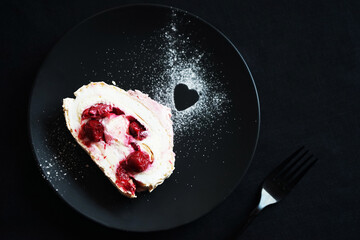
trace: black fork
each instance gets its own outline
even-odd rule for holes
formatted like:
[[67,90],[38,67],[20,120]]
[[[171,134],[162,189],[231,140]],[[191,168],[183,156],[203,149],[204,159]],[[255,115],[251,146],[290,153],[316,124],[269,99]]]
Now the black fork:
[[294,187],[317,161],[318,159],[314,157],[314,155],[309,153],[309,150],[305,150],[304,145],[288,157],[267,176],[263,183],[261,193],[261,197],[259,203],[255,209],[251,212],[246,222],[237,234],[239,236],[247,227],[252,221],[265,207],[278,202],[284,198]]

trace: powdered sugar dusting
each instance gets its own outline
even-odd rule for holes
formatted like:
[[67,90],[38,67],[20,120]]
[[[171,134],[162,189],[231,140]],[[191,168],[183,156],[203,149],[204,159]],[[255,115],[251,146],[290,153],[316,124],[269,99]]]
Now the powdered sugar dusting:
[[[151,92],[155,100],[170,107],[173,113],[174,129],[176,135],[189,133],[190,128],[195,128],[195,130],[209,124],[220,115],[226,112],[226,108],[224,108],[224,104],[229,103],[225,92],[221,90],[221,82],[213,82],[217,76],[213,73],[209,72],[209,69],[201,61],[205,54],[194,49],[193,50],[197,53],[192,57],[184,56],[186,52],[191,49],[190,43],[185,40],[181,41],[177,41],[177,31],[173,23],[164,34],[167,41],[163,47],[166,69],[163,75],[163,79],[154,79],[152,83],[153,87]],[[174,96],[174,89],[179,84],[185,84],[190,89],[196,90],[200,97],[198,101],[192,106],[179,112],[175,107]],[[197,121],[198,124],[188,124]]]
[[[173,11],[172,21],[169,25],[161,30],[160,37],[165,41],[153,41],[161,43],[159,47],[162,53],[161,61],[164,66],[164,71],[160,77],[150,79],[151,85],[150,93],[153,97],[156,100],[172,109],[175,135],[179,137],[183,135],[192,135],[203,127],[211,127],[212,123],[227,112],[230,106],[230,101],[227,96],[221,74],[212,70],[214,64],[208,58],[211,53],[204,52],[194,46],[189,36],[185,36],[178,32],[177,25],[180,20],[176,17],[176,13]],[[174,90],[177,84],[185,84],[190,89],[196,90],[199,95],[199,100],[192,106],[182,111],[178,111],[175,106],[174,97]]]
[[[69,177],[76,181],[81,181],[92,172],[88,170],[95,167],[87,161],[87,158],[81,156],[86,156],[86,154],[73,139],[66,127],[63,114],[49,118],[49,122],[47,135],[44,139],[44,145],[47,149],[36,149],[37,152],[42,154],[44,156],[39,160],[39,164],[43,171],[43,177],[51,181],[57,191],[57,184],[66,182],[71,185],[71,181],[67,181]],[[65,192],[59,192],[59,194],[63,194]]]

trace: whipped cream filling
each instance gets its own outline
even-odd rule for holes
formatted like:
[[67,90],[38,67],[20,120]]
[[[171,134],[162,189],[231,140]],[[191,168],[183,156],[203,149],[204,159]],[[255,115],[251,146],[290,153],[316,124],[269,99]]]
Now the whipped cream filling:
[[[84,86],[77,90],[74,94],[76,98],[67,98],[62,101],[66,117],[66,123],[73,136],[77,139],[79,143],[91,156],[97,164],[111,181],[116,182],[116,170],[120,162],[124,160],[134,150],[129,142],[136,142],[142,151],[146,151],[150,155],[153,160],[152,164],[144,171],[131,176],[150,191],[163,182],[174,170],[175,155],[173,151],[173,131],[171,117],[171,109],[156,102],[138,90],[127,92],[117,87],[101,82],[97,82]],[[98,103],[108,104],[119,108],[126,115],[112,115],[108,118],[100,119],[103,125],[106,142],[102,141],[93,143],[89,146],[84,145],[78,138],[78,134],[82,123],[81,118],[83,111]],[[146,129],[148,135],[145,139],[138,141],[132,138],[128,133],[129,121],[126,116],[132,116],[138,120]]]

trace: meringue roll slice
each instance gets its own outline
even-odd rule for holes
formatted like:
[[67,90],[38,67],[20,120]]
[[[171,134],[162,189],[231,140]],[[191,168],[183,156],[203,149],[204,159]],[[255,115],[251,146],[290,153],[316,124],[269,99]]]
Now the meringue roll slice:
[[173,129],[171,117],[171,109],[153,100],[147,95],[137,90],[125,91],[115,86],[100,82],[93,82],[80,88],[74,93],[75,98],[63,98],[63,108],[67,127],[80,146],[89,154],[91,158],[118,190],[127,197],[136,199],[136,192],[147,190],[151,192],[167,178],[171,175],[174,169],[175,157],[173,150]]

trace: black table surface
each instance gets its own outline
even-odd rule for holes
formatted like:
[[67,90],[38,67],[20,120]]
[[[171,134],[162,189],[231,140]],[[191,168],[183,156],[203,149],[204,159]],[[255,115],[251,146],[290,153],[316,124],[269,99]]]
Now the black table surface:
[[32,86],[42,62],[52,47],[69,29],[86,18],[100,11],[136,1],[30,1],[1,1],[0,18],[1,33],[0,42],[0,69],[2,113],[2,155],[0,171],[0,239],[69,239],[82,237],[136,239],[228,239],[245,219],[249,212],[256,203],[261,183],[269,171],[301,144],[305,144],[320,160],[285,200],[264,210],[241,237],[241,239],[358,239],[360,234],[360,211],[358,207],[360,192],[360,158],[359,154],[360,140],[360,2],[340,0],[298,1],[252,1],[248,0],[226,1],[152,1],[156,3],[174,6],[198,15],[222,31],[237,47],[249,65],[258,89],[261,107],[261,129],[257,150],[248,172],[233,193],[220,205],[206,215],[191,223],[171,230],[148,233],[125,232],[107,228],[85,217],[67,205],[44,180],[34,160],[28,136],[27,117],[27,108]]

